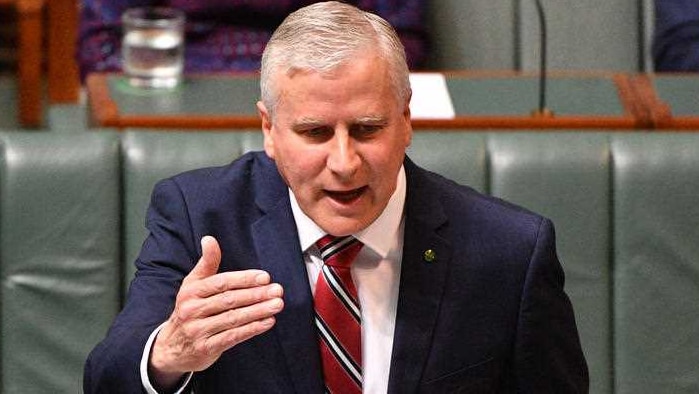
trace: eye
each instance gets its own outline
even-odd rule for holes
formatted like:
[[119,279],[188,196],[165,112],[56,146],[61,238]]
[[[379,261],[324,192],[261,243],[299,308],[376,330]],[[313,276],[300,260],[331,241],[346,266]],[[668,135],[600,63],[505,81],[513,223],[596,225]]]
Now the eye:
[[371,133],[377,131],[381,129],[381,126],[377,125],[358,125],[357,130],[357,131],[365,133]]
[[305,134],[309,135],[310,136],[321,136],[327,134],[330,130],[326,127],[315,127],[310,129],[306,130]]
[[357,124],[352,126],[351,131],[352,135],[356,138],[369,138],[371,137],[383,129],[386,126],[382,124],[375,124]]
[[331,137],[333,131],[330,127],[324,126],[314,126],[312,127],[304,128],[297,130],[297,133],[303,137],[310,140],[319,141],[325,140]]

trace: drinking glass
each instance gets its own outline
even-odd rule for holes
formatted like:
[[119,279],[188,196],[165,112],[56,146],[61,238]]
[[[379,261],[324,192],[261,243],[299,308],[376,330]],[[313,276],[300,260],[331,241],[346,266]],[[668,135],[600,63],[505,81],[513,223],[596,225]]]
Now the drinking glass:
[[183,11],[168,7],[140,7],[128,9],[122,16],[123,29],[122,45],[123,69],[129,81],[132,86],[148,88],[174,88],[181,82],[184,59],[184,34],[185,16]]

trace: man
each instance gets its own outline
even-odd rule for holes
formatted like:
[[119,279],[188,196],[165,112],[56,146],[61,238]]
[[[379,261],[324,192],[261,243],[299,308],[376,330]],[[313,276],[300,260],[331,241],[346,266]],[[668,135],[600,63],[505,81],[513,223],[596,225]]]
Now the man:
[[[155,189],[147,221],[150,234],[137,261],[138,270],[125,307],[106,338],[86,361],[85,392],[169,392],[190,387],[197,393],[319,393],[325,390],[342,393],[479,392],[586,393],[588,378],[570,303],[563,291],[563,274],[555,252],[553,229],[549,221],[419,168],[404,156],[411,139],[408,70],[402,45],[386,20],[335,1],[305,7],[289,16],[274,34],[263,55],[261,75],[262,100],[257,104],[262,120],[265,153],[247,154],[228,166],[185,173],[160,183]],[[357,257],[341,274],[324,243],[328,235],[337,236]],[[333,313],[351,310],[358,298],[362,333],[353,329],[354,320],[338,328]],[[336,278],[345,292],[347,305],[325,309],[327,291]],[[355,343],[342,342],[344,333],[360,336]]]

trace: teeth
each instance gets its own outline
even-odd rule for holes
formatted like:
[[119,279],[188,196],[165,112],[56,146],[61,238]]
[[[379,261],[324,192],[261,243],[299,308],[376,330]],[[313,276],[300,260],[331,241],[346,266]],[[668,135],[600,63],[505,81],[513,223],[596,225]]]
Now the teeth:
[[329,191],[328,193],[333,197],[337,199],[345,200],[349,200],[354,198],[356,197],[361,193],[362,189],[361,188],[349,191]]

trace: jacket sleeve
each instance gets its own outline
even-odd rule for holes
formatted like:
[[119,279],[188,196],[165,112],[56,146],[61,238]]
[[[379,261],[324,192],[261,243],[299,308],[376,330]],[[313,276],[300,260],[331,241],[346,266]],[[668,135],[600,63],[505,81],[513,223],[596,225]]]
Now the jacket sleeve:
[[198,243],[194,241],[184,198],[174,181],[168,180],[158,184],[153,193],[147,216],[147,226],[150,232],[136,261],[137,273],[131,284],[125,306],[116,319],[103,341],[97,345],[90,354],[85,364],[83,387],[85,393],[139,393],[143,392],[139,370],[139,364],[150,334],[169,317],[174,305],[174,301],[182,280],[195,264],[200,253]]

